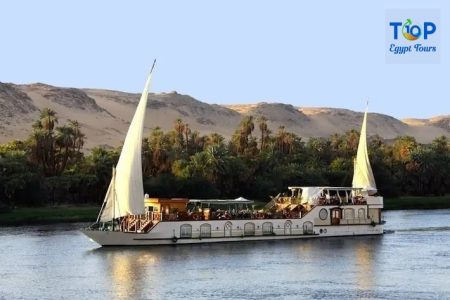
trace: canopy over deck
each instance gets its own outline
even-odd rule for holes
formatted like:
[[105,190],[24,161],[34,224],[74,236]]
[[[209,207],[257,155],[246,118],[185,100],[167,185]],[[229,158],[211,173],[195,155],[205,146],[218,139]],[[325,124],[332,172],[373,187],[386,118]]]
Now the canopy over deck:
[[232,199],[190,199],[189,202],[192,203],[210,204],[214,204],[214,205],[218,204],[222,204],[226,205],[231,204],[251,204],[255,202],[253,200],[249,200],[242,197],[238,197],[240,198]]
[[364,188],[350,187],[341,187],[323,186],[316,186],[318,187],[312,186],[291,186],[287,188],[291,190],[296,190],[301,189],[303,190],[307,189],[311,189],[330,190],[337,190],[335,191],[344,190],[352,190],[356,191],[361,190]]
[[293,197],[301,198],[301,204],[307,204],[316,205],[319,201],[319,199],[324,197],[327,198],[334,194],[339,198],[342,202],[340,194],[348,198],[352,195],[356,195],[361,193],[362,188],[346,187],[341,187],[321,186],[317,187],[307,186],[292,186],[288,187],[292,192]]

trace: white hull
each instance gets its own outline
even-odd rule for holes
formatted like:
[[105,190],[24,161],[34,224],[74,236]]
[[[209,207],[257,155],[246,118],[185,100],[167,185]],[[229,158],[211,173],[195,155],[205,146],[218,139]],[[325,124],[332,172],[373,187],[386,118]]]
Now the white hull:
[[[84,234],[97,243],[103,246],[145,246],[156,245],[189,244],[246,241],[273,240],[313,238],[347,236],[368,235],[378,235],[383,233],[383,224],[374,224],[370,218],[342,219],[339,225],[332,225],[330,212],[325,220],[319,219],[319,212],[322,208],[328,211],[335,206],[317,206],[301,219],[280,219],[220,220],[198,221],[165,221],[157,223],[148,233],[90,230],[81,230]],[[182,225],[192,228],[189,237],[183,237],[181,230]],[[351,208],[357,211],[362,208],[368,210],[368,205],[350,205],[342,208]],[[254,233],[243,230],[249,222],[254,225]],[[271,233],[263,230],[263,223],[272,223]],[[202,225],[211,229],[205,233],[201,230]]]

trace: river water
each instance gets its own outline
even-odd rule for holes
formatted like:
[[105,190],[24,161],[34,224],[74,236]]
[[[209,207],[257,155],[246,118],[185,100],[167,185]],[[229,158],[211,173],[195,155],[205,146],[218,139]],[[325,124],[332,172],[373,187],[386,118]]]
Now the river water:
[[185,245],[132,248],[101,248],[76,230],[86,224],[53,225],[11,228],[0,228],[0,299],[263,299],[354,299],[450,299],[450,210],[434,210],[430,211],[394,211],[385,213],[386,229],[396,232],[374,237],[357,237],[261,242],[246,242],[203,245]]

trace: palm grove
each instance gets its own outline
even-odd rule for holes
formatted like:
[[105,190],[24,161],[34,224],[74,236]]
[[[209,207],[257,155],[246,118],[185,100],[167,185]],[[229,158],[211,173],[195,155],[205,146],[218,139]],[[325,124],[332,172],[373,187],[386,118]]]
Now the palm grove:
[[[156,197],[189,197],[202,198],[243,196],[253,199],[268,200],[269,196],[285,190],[290,185],[317,185],[350,186],[353,172],[353,161],[358,145],[359,131],[351,130],[342,135],[336,134],[328,138],[311,138],[305,141],[295,134],[288,131],[282,126],[272,132],[265,117],[256,118],[246,115],[229,141],[217,133],[202,135],[180,119],[175,120],[172,131],[166,132],[156,127],[143,141],[142,157],[145,192]],[[121,149],[111,150],[97,147],[87,154],[82,152],[85,137],[77,121],[69,121],[65,124],[60,124],[55,112],[50,109],[43,109],[39,119],[33,124],[32,133],[26,141],[13,141],[0,145],[0,207],[27,206],[67,203],[101,203],[110,180],[112,168],[117,162]],[[415,195],[442,195],[450,192],[450,141],[445,137],[436,138],[431,144],[419,144],[413,137],[403,136],[388,144],[377,136],[369,138],[369,155],[379,191],[386,196]]]

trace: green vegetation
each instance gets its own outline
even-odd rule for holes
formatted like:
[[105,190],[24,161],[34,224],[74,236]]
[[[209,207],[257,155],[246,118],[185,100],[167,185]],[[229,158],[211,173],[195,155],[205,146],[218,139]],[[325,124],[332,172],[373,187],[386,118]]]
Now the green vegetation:
[[[97,217],[99,210],[99,206],[80,206],[76,207],[68,206],[53,206],[51,207],[21,208],[16,208],[10,211],[0,214],[0,225],[22,225],[45,224],[60,223],[83,222],[93,222]],[[384,210],[417,209],[450,209],[450,195],[438,197],[411,197],[389,198],[384,198]],[[267,203],[263,201],[255,201],[254,207],[261,208]]]
[[446,209],[450,208],[450,195],[445,196],[437,197],[408,197],[392,198],[388,198],[384,199],[384,204],[385,210],[416,209]]
[[97,216],[99,209],[97,206],[75,207],[66,207],[60,206],[58,207],[23,208],[17,208],[5,213],[0,214],[0,225],[21,225],[44,224],[71,222],[92,222]]
[[[240,122],[229,142],[217,133],[202,135],[180,119],[176,120],[172,130],[165,132],[156,127],[143,141],[142,156],[145,192],[156,197],[221,198],[234,198],[241,196],[251,199],[269,200],[269,195],[275,195],[286,190],[288,185],[314,185],[351,186],[353,161],[358,146],[359,132],[352,130],[342,135],[336,134],[328,138],[311,138],[305,141],[282,126],[272,132],[266,119],[247,116]],[[32,128],[32,133],[27,140],[9,142],[0,146],[0,223],[4,223],[5,214],[1,214],[13,207],[39,207],[65,205],[76,206],[90,204],[98,207],[102,201],[110,180],[112,166],[117,163],[120,149],[95,148],[89,153],[82,153],[85,138],[77,121],[70,121],[66,124],[60,124],[55,112],[45,108]],[[442,196],[450,193],[450,141],[445,137],[436,138],[431,144],[418,144],[413,137],[400,137],[389,143],[376,136],[370,138],[368,147],[375,178],[381,194],[389,198],[405,196]],[[406,200],[388,201],[387,207],[405,207],[398,203],[414,203]],[[417,203],[414,209],[426,205]],[[74,213],[74,219],[84,217]]]

